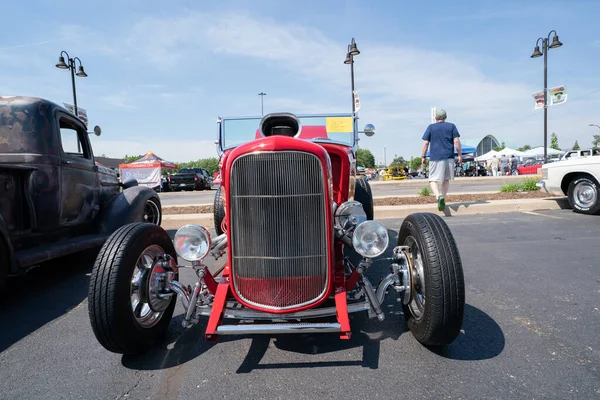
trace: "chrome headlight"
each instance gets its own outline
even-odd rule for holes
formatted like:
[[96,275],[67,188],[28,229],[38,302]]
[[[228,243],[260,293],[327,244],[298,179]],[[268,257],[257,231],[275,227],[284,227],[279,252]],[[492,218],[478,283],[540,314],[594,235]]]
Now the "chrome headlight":
[[190,224],[180,228],[175,235],[174,240],[175,250],[180,257],[187,261],[198,261],[207,256],[211,246],[211,238],[209,232],[204,228],[198,225]]
[[389,236],[386,227],[382,224],[376,221],[365,221],[356,227],[353,234],[352,243],[355,251],[364,257],[373,258],[380,256],[386,251],[389,243]]
[[366,214],[363,207],[361,203],[357,201],[347,201],[342,204],[336,209],[335,214],[335,227],[342,230],[347,231],[351,230],[356,226],[367,220]]

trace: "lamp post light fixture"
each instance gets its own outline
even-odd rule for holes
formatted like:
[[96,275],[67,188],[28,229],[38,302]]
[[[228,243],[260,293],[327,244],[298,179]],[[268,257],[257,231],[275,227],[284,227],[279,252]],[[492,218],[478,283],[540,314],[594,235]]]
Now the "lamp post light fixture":
[[263,99],[267,94],[263,92],[262,92],[257,95],[261,96],[261,115],[265,115],[264,114]]
[[[74,112],[76,116],[78,116],[78,112],[76,95],[75,78],[75,74],[79,77],[86,77],[88,76],[85,72],[80,59],[78,57],[72,58],[69,55],[66,51],[61,51],[58,62],[56,65],[57,68],[64,69],[70,69],[72,81],[72,85],[74,106]],[[79,67],[75,73],[76,64],[77,60],[79,63]],[[65,57],[62,55],[65,54],[67,58],[68,63],[65,62]]]
[[589,126],[594,126],[598,128],[600,131],[600,126],[595,124],[589,124]]
[[[537,58],[543,56],[544,58],[544,161],[548,160],[547,159],[547,110],[548,106],[547,101],[547,54],[549,49],[553,49],[562,46],[562,44],[559,40],[558,36],[555,30],[551,30],[547,38],[540,37],[536,42],[533,54],[532,53],[531,58]],[[542,49],[540,52],[539,42],[542,41]],[[554,33],[551,44],[549,44],[551,36]]]
[[347,54],[345,59],[344,64],[349,64],[351,67],[351,72],[352,106],[352,110],[353,118],[355,118],[355,103],[354,92],[355,88],[354,79],[354,56],[361,54],[358,49],[354,38],[352,38],[351,42],[348,46]]

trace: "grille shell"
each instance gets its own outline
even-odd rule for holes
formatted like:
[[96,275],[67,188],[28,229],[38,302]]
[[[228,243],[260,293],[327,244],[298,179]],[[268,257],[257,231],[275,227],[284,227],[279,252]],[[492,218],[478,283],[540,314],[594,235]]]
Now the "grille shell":
[[314,154],[297,151],[278,151],[274,152],[254,152],[240,156],[232,164],[230,172],[229,199],[231,262],[233,289],[239,298],[248,305],[273,311],[286,310],[302,307],[318,301],[326,294],[329,283],[329,247],[327,217],[328,192],[321,160]]

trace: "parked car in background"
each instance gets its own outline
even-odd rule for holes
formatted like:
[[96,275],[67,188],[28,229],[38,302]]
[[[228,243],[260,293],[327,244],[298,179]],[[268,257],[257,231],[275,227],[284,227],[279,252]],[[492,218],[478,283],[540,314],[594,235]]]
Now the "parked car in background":
[[539,170],[544,164],[542,160],[538,160],[531,158],[524,161],[522,165],[518,165],[514,175],[532,175],[538,174]]
[[202,190],[211,189],[212,183],[209,175],[206,169],[202,168],[182,168],[175,174],[169,176],[169,186],[171,191],[190,190]]
[[[120,184],[116,172],[96,162],[85,124],[68,110],[50,101],[33,97],[0,96],[0,287],[4,284],[6,276],[22,273],[31,267],[48,260],[80,251],[101,246],[117,228],[132,222],[150,222],[160,225],[162,215],[161,204],[156,192],[149,188],[137,186],[135,179]],[[100,127],[94,127],[94,133],[100,137]]]
[[582,157],[590,156],[593,155],[593,149],[586,149],[584,150],[572,150],[565,153],[560,159],[561,160],[567,160],[571,158]]
[[575,157],[568,160],[543,165],[541,169],[542,180],[536,185],[543,191],[550,194],[559,196],[564,195],[568,196],[569,203],[575,212],[587,214],[600,214],[600,156],[592,156],[590,157]]

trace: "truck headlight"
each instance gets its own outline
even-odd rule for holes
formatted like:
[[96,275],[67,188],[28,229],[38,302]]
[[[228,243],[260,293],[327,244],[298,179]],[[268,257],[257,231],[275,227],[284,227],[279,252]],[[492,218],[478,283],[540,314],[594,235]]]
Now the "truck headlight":
[[382,224],[376,221],[364,221],[355,228],[352,239],[352,243],[355,251],[364,257],[373,258],[380,256],[386,251],[389,243],[389,236],[386,227]]
[[209,232],[201,226],[192,224],[188,224],[180,228],[176,233],[174,239],[175,250],[180,257],[187,261],[198,261],[207,256],[211,246],[211,238]]

